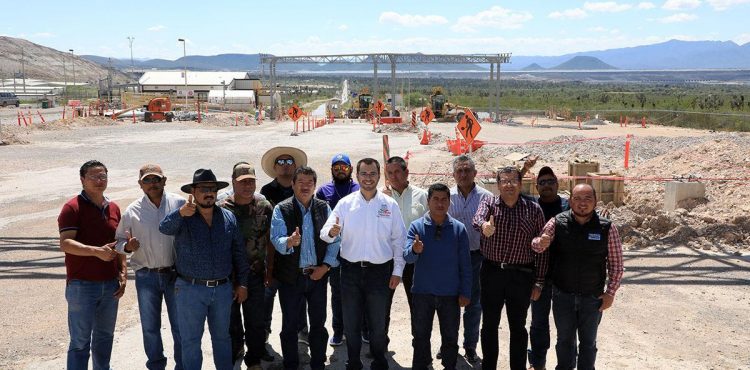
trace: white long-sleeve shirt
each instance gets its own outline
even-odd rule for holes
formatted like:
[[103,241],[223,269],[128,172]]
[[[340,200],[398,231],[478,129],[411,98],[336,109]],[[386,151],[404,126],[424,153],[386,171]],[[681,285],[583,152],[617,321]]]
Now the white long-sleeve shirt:
[[340,256],[350,262],[357,262],[364,261],[376,264],[380,264],[394,260],[393,275],[401,277],[405,264],[403,257],[406,240],[406,231],[398,204],[390,197],[378,191],[370,201],[365,200],[360,190],[342,198],[331,213],[320,233],[320,239],[330,243],[334,241],[328,234],[338,217],[341,228],[341,241]]
[[137,238],[140,244],[140,248],[131,254],[130,265],[134,271],[143,268],[157,268],[173,266],[175,262],[175,256],[174,237],[159,232],[159,225],[166,215],[181,207],[187,200],[176,194],[165,192],[158,208],[150,200],[146,194],[130,204],[122,215],[116,231],[116,251],[124,253],[124,247],[127,242],[125,231],[130,231],[132,237]]

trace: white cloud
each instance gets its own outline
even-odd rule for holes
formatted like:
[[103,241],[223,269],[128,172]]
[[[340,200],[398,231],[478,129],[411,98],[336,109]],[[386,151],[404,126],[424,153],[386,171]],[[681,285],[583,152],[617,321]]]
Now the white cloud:
[[569,9],[562,11],[556,11],[549,14],[548,17],[554,19],[560,19],[573,20],[586,18],[589,14],[587,12],[579,8]]
[[411,27],[418,27],[432,25],[446,24],[448,21],[445,17],[437,15],[421,15],[399,14],[395,12],[390,11],[381,13],[379,18],[379,22],[389,24],[394,23],[402,26]]
[[166,26],[162,25],[158,25],[150,27],[146,30],[154,32],[158,32],[163,30],[167,28]]
[[470,16],[461,16],[451,28],[455,32],[476,32],[478,28],[513,29],[521,28],[523,24],[533,19],[533,15],[529,12],[525,11],[515,11],[498,6],[494,6],[489,9]]
[[750,33],[743,33],[732,38],[732,42],[733,41],[739,45],[743,45],[749,43],[750,43]]
[[722,11],[727,9],[738,5],[750,3],[750,0],[706,0],[715,10]]
[[637,5],[638,10],[639,9],[646,10],[652,9],[656,7],[654,3],[650,2],[642,2]]
[[337,29],[341,31],[345,31],[349,29],[349,26],[346,24],[342,24],[337,27]]
[[695,9],[701,5],[701,0],[668,0],[663,4],[662,8],[668,10],[678,10]]
[[683,13],[678,13],[673,15],[665,17],[658,19],[659,22],[664,23],[677,23],[690,21],[694,20],[698,18],[697,16],[693,14]]
[[595,12],[621,12],[629,9],[633,6],[629,4],[619,4],[616,2],[610,1],[608,2],[587,2],[583,5],[584,10]]

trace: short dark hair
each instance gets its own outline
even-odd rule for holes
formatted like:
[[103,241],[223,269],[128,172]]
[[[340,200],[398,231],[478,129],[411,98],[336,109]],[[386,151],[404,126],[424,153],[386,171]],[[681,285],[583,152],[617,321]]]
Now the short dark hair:
[[591,188],[593,196],[594,196],[594,200],[597,201],[597,196],[595,188],[591,184],[587,183],[581,183],[574,185],[573,189],[570,190],[571,194],[570,192],[571,199],[573,195],[573,191],[575,188],[576,187],[580,185],[585,185]]
[[519,183],[523,182],[522,181],[522,177],[521,173],[517,167],[513,166],[507,166],[498,170],[496,176],[496,180],[499,184],[500,180],[500,176],[501,174],[512,173],[516,173]]
[[398,164],[401,168],[402,170],[406,171],[408,166],[407,163],[404,158],[403,158],[399,156],[392,156],[394,157],[390,157],[387,161],[387,164]]
[[317,174],[313,168],[306,166],[299,166],[295,171],[292,181],[293,183],[297,183],[296,182],[298,175],[311,175],[313,178],[315,185],[317,182]]
[[105,171],[105,173],[108,173],[107,167],[104,164],[97,160],[90,160],[86,162],[81,166],[79,171],[80,177],[84,177],[89,169],[95,167],[103,167]]
[[358,161],[357,164],[357,173],[361,172],[360,171],[360,168],[363,163],[368,165],[375,164],[378,174],[380,171],[380,165],[378,161],[376,159],[367,157],[369,158],[364,158]]
[[437,183],[430,185],[428,189],[428,195],[427,199],[429,200],[433,195],[436,192],[443,192],[447,194],[450,198],[450,191],[447,185],[440,183]]
[[452,163],[453,171],[455,171],[459,163],[468,163],[472,168],[472,169],[476,170],[476,166],[474,160],[470,157],[467,155],[463,154],[453,159]]

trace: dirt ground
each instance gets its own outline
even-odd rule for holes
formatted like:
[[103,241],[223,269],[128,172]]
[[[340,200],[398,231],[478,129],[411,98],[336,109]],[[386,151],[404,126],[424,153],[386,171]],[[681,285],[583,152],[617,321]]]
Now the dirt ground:
[[[80,191],[77,168],[88,159],[97,159],[109,166],[110,182],[106,194],[123,208],[141,194],[136,184],[138,167],[147,161],[160,163],[168,176],[167,191],[179,192],[179,186],[189,181],[195,168],[212,168],[219,177],[228,180],[232,165],[241,159],[257,164],[265,150],[278,145],[296,146],[307,152],[310,165],[319,171],[320,182],[327,181],[330,156],[344,150],[355,160],[367,156],[382,159],[382,134],[373,132],[368,124],[346,120],[291,137],[292,122],[231,126],[232,117],[215,117],[207,124],[184,122],[139,124],[94,122],[51,123],[49,128],[11,131],[26,142],[0,146],[3,172],[0,178],[0,275],[1,301],[0,369],[64,369],[67,337],[63,255],[58,248],[56,218],[62,203]],[[599,332],[598,367],[606,369],[750,369],[749,334],[750,323],[750,255],[746,217],[737,219],[748,212],[744,198],[748,187],[745,182],[727,182],[715,188],[707,184],[707,203],[691,206],[681,218],[670,217],[665,234],[655,235],[653,220],[630,227],[643,234],[626,245],[625,276],[613,308],[605,313]],[[703,150],[687,161],[665,157],[678,152],[681,141],[665,152],[634,156],[633,174],[655,168],[655,160],[667,169],[673,165],[688,173],[692,162],[699,169],[715,148],[723,158],[735,147],[743,158],[748,158],[748,148],[721,136],[719,144],[709,145],[715,133],[667,127],[621,128],[617,125],[596,126],[595,130],[575,130],[573,125],[541,121],[546,127],[512,126],[484,124],[478,138],[492,142],[474,154],[483,172],[509,162],[501,157],[511,150],[542,155],[533,172],[548,161],[558,166],[574,154],[553,146],[511,146],[499,144],[545,141],[562,137],[598,138],[611,137],[607,147],[589,147],[580,143],[565,144],[583,150],[576,157],[599,155],[605,169],[622,170],[622,143],[626,134],[635,134],[633,152],[639,139],[657,147],[665,140],[689,140]],[[408,155],[413,183],[424,186],[438,179],[448,181],[451,156],[442,139],[431,145],[419,145],[417,134],[407,129],[382,128],[389,137],[391,155]],[[133,277],[121,302],[112,363],[115,369],[139,369],[145,363],[138,320]],[[670,239],[660,238],[696,212],[701,215],[713,201],[722,206],[712,209],[714,222],[738,223],[731,240],[723,239],[713,248],[704,248],[705,230],[693,225],[697,235],[682,233]],[[393,306],[390,348],[393,368],[410,368],[412,354],[409,316],[403,291],[400,286]],[[620,211],[613,209],[613,218],[620,226],[633,220],[629,213],[652,212],[655,219],[661,201],[657,183],[645,199],[635,198]],[[436,138],[454,138],[453,124],[435,122],[429,126]],[[331,369],[344,369],[346,348],[328,349]],[[279,353],[280,310],[277,303],[270,346]],[[499,367],[507,367],[507,330],[503,318]],[[209,343],[204,341],[205,368],[212,369]],[[271,180],[258,168],[259,186]],[[440,345],[435,326],[432,345],[435,353]],[[551,368],[555,363],[554,348],[547,356]],[[281,368],[279,357],[265,368]],[[635,208],[650,200],[651,208]],[[460,368],[471,367],[460,359]],[[625,185],[640,190],[636,183]]]

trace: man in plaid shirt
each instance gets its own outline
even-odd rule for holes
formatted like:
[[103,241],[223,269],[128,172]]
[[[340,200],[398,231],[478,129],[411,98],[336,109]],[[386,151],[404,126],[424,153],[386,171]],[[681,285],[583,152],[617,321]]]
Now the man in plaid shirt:
[[[548,249],[554,262],[551,270],[553,310],[553,314],[558,335],[556,349],[559,369],[582,369],[594,369],[597,350],[596,345],[597,330],[604,310],[608,309],[612,305],[623,274],[623,262],[621,241],[617,228],[607,219],[599,216],[594,209],[597,203],[595,190],[588,184],[580,184],[574,187],[570,199],[570,210],[559,214],[545,225],[540,236],[533,240],[532,247],[537,252],[546,253]],[[576,347],[576,336],[579,343]]]
[[534,202],[520,197],[521,173],[514,167],[505,167],[497,172],[497,182],[500,196],[486,197],[481,201],[473,220],[473,226],[482,233],[480,240],[480,251],[484,258],[480,274],[482,313],[481,344],[484,357],[482,369],[497,369],[498,345],[498,330],[502,308],[506,306],[506,315],[509,323],[510,339],[510,369],[525,369],[528,334],[525,326],[530,300],[536,300],[540,295],[548,265],[548,252],[536,253],[531,249],[531,242],[542,230],[545,220],[541,208]]

